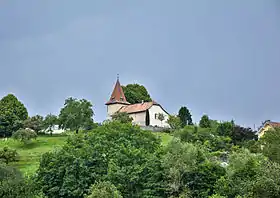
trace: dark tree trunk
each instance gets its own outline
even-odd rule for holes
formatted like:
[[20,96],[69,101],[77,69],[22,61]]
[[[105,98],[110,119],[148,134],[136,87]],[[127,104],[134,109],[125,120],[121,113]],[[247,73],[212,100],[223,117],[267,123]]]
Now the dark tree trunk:
[[78,131],[80,130],[76,129],[76,134],[78,134]]

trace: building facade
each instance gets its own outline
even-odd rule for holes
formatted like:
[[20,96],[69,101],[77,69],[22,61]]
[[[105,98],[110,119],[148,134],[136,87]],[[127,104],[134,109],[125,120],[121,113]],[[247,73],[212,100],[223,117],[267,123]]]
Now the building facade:
[[[141,126],[149,126],[158,127],[169,128],[169,124],[167,122],[169,115],[163,108],[162,106],[154,101],[148,102],[143,102],[135,104],[131,104],[127,101],[121,86],[121,85],[118,78],[110,98],[108,102],[106,103],[107,107],[107,119],[111,119],[112,115],[118,112],[124,112],[128,113],[131,118],[133,118],[133,123],[138,125]],[[159,119],[159,114],[163,114],[163,120]]]

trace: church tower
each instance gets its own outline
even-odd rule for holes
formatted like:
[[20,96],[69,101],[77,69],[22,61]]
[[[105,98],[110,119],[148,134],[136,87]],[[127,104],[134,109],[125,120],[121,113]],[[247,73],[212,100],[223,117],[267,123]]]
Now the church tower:
[[107,119],[111,119],[111,116],[115,113],[122,107],[131,104],[128,102],[127,101],[120,83],[119,81],[119,77],[117,77],[117,81],[115,85],[114,89],[109,100],[105,105],[107,105]]

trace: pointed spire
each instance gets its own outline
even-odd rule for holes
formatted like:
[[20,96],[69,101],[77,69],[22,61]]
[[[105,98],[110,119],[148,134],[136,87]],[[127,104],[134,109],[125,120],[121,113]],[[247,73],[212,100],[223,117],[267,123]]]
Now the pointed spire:
[[117,74],[117,80],[113,91],[109,100],[106,104],[106,105],[111,104],[117,103],[126,104],[131,104],[129,103],[128,103],[124,94],[123,90],[119,81],[119,74]]

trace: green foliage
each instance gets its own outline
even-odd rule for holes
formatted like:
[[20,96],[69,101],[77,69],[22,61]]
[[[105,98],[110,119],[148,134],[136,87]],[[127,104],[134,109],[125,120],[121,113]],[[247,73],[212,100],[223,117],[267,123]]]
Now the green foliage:
[[262,145],[262,149],[261,152],[271,160],[275,162],[280,163],[280,152],[279,148],[280,142],[280,128],[276,128],[276,129],[266,131],[266,132],[261,138],[259,144]]
[[217,134],[221,136],[232,136],[234,124],[231,122],[222,122],[224,123],[220,123],[217,128]]
[[182,126],[183,127],[187,125],[193,125],[192,118],[192,116],[188,108],[186,107],[181,107],[179,111],[178,116],[180,119]]
[[37,137],[37,133],[35,131],[28,129],[20,129],[14,133],[13,134],[12,138],[16,140],[18,140],[24,143],[25,144],[29,143],[31,139],[36,139]]
[[169,117],[167,121],[167,122],[171,128],[171,129],[176,130],[176,129],[180,129],[182,125],[181,122],[180,118],[178,116],[174,115],[169,115]]
[[91,187],[90,192],[90,194],[85,198],[122,198],[121,194],[114,185],[109,182],[97,182]]
[[182,141],[186,142],[199,144],[203,146],[209,150],[210,152],[221,151],[229,151],[231,147],[231,138],[217,135],[215,129],[207,128],[202,128],[195,126],[187,126],[182,129],[182,130],[175,132],[175,136],[180,138]]
[[199,121],[199,126],[202,128],[210,128],[211,127],[211,123],[209,117],[207,115],[203,115],[201,118],[200,123]]
[[53,127],[59,123],[58,120],[57,116],[50,114],[48,114],[45,118],[43,122],[43,129],[46,130],[46,131],[51,133],[52,136],[53,128]]
[[64,106],[61,110],[59,115],[59,119],[61,127],[64,129],[69,129],[78,133],[79,129],[83,128],[83,129],[87,127],[89,123],[93,122],[92,116],[93,118],[94,113],[92,109],[92,104],[88,101],[84,99],[79,100],[69,97],[71,98],[66,99],[65,102]]
[[6,145],[4,148],[0,150],[0,164],[2,160],[4,162],[7,164],[10,162],[15,162],[17,160],[18,154],[16,151],[16,150],[8,148]]
[[161,122],[162,125],[162,122],[165,118],[164,114],[162,113],[158,113],[158,120],[160,120]]
[[28,119],[24,121],[24,128],[28,128],[33,130],[37,133],[43,129],[43,117],[39,115],[35,115],[37,116],[29,117],[28,118]]
[[28,198],[32,197],[36,193],[32,184],[29,180],[25,179],[17,169],[11,167],[0,163],[0,197],[3,198]]
[[129,103],[133,104],[137,103],[141,103],[142,100],[146,102],[152,101],[152,100],[147,90],[143,85],[135,84],[129,84],[125,86],[122,86],[126,99]]
[[247,149],[242,149],[237,152],[232,153],[229,158],[229,164],[226,169],[226,175],[220,178],[216,185],[216,192],[221,195],[229,197],[244,196],[250,195],[253,186],[257,178],[258,174],[261,174],[263,164],[265,164],[266,160],[261,154],[251,154]]
[[138,127],[127,124],[121,124],[117,122],[108,122],[90,132],[72,136],[68,140],[66,145],[61,149],[43,155],[39,167],[36,180],[41,187],[43,192],[46,196],[54,198],[59,197],[83,197],[84,194],[88,194],[91,185],[98,181],[109,181],[114,184],[124,197],[162,197],[163,193],[163,181],[162,183],[163,172],[160,159],[160,152],[158,152],[161,147],[159,139],[149,132],[143,131]]
[[129,114],[125,112],[116,112],[116,113],[112,115],[112,119],[120,122],[121,123],[131,123],[133,120],[133,118],[129,116]]
[[178,140],[174,139],[168,146],[166,149],[166,153],[163,159],[163,164],[166,171],[166,179],[169,193],[173,196],[177,197],[182,194],[185,190],[191,190],[191,195],[195,197],[207,197],[213,193],[213,187],[218,179],[225,173],[224,169],[216,162],[209,159],[208,157],[209,153],[203,148],[193,144],[189,143],[183,143]]
[[0,100],[0,126],[1,124],[0,136],[4,137],[11,136],[14,131],[16,131],[23,126],[23,121],[27,119],[28,115],[27,109],[25,107],[14,95],[10,94],[7,95]]

